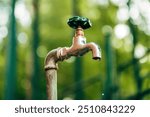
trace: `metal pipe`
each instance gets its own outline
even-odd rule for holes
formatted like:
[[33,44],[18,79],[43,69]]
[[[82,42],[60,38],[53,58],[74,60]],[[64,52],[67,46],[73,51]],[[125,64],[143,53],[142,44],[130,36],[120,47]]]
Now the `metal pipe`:
[[[100,49],[97,44],[96,44],[92,42],[90,43],[86,43],[86,38],[84,36],[83,28],[80,26],[79,25],[76,29],[75,36],[73,37],[73,41],[71,47],[61,47],[53,50],[48,53],[45,59],[45,66],[46,76],[47,86],[46,84],[47,91],[47,95],[49,100],[56,100],[57,98],[57,74],[58,64],[56,64],[60,61],[64,61],[62,60],[67,59],[71,57],[71,56],[75,56],[78,57],[83,55],[89,51],[92,51],[93,57],[93,59],[98,60],[102,59],[101,58],[101,54]],[[87,26],[86,28],[88,28]]]
[[58,59],[57,56],[57,52],[58,50],[56,49],[51,51],[47,54],[45,61],[45,65],[46,77],[46,82],[47,82],[46,86],[47,92],[47,96],[49,100],[57,100],[57,67],[58,69],[57,64]]
[[59,53],[62,58],[63,56],[63,58],[67,56],[69,57],[72,56],[81,56],[85,54],[86,53],[91,50],[93,55],[93,59],[98,59],[100,60],[101,58],[100,47],[96,44],[92,42],[90,43],[86,43],[86,38],[84,37],[84,33],[82,28],[80,27],[76,29],[76,31],[75,35],[73,39],[73,42],[71,47],[67,47],[61,48]]

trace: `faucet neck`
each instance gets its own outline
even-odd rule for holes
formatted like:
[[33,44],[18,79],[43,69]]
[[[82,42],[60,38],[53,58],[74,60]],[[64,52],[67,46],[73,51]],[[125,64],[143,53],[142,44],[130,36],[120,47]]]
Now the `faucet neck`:
[[84,36],[84,33],[82,28],[80,27],[78,27],[75,32],[75,37],[82,36]]

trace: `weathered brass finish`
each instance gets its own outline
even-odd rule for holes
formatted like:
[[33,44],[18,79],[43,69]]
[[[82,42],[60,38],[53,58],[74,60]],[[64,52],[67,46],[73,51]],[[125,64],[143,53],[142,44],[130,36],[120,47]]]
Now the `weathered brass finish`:
[[57,98],[57,74],[58,64],[57,66],[58,61],[62,61],[71,57],[71,56],[75,56],[77,57],[82,56],[88,52],[88,51],[92,51],[92,58],[96,60],[100,60],[101,58],[101,53],[100,49],[98,45],[92,42],[88,43],[86,43],[86,38],[84,36],[83,28],[80,26],[79,25],[77,29],[76,27],[75,37],[74,35],[71,47],[60,47],[49,52],[46,57],[45,62],[46,79],[47,81],[47,93],[48,99],[52,100],[56,100]]

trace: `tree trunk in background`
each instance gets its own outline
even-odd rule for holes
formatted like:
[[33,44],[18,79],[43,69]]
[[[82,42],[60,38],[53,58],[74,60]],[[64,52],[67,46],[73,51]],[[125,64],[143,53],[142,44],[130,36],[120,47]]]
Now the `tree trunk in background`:
[[[135,51],[135,47],[136,47],[138,41],[137,37],[137,33],[136,28],[131,22],[131,20],[129,20],[129,25],[131,33],[133,37],[133,44],[132,57],[133,67],[134,77],[136,81],[137,89],[137,93],[140,93],[142,89],[142,79],[140,75],[140,66],[137,59],[136,59],[134,55]],[[138,100],[138,97],[137,98]]]
[[[134,55],[135,51],[135,48],[137,44],[138,41],[137,34],[138,36],[136,28],[137,30],[137,27],[132,23],[131,19],[131,17],[128,21],[130,29],[131,35],[132,33],[133,41],[133,45],[132,56],[133,68],[133,72],[137,87],[137,93],[141,93],[142,87],[142,82],[143,84],[142,79],[140,75],[140,66],[137,59],[136,59]],[[130,10],[130,6],[131,0],[129,0],[127,4]],[[140,95],[139,97],[136,97],[136,99],[140,99]]]
[[15,98],[16,88],[16,63],[17,59],[16,61],[16,44],[17,46],[16,41],[16,22],[14,12],[16,0],[12,0],[11,3],[10,17],[9,32],[8,44],[7,49],[8,49],[7,53],[8,51],[7,59],[6,74],[6,90],[5,99],[15,99],[16,97]]
[[112,91],[113,86],[112,88],[113,73],[113,56],[111,44],[111,32],[107,31],[109,32],[105,32],[105,54],[106,58],[105,56],[106,60],[106,76],[104,88],[104,94],[103,99],[109,100],[112,99],[113,89]]
[[32,83],[32,99],[40,99],[40,91],[39,93],[40,89],[40,82],[39,71],[40,73],[39,68],[39,60],[37,54],[37,50],[39,43],[39,0],[33,0],[33,9],[34,13],[33,22],[33,68]]
[[[83,71],[82,58],[80,57],[81,58],[76,58],[75,63],[75,68],[74,68],[75,70],[74,75],[75,83],[79,82],[80,81],[81,81],[83,76],[82,75]],[[76,100],[83,99],[84,99],[84,93],[82,84],[77,84],[79,85],[75,85],[75,98]],[[73,7],[72,5],[73,9],[73,16],[77,16],[76,15],[80,16],[81,15],[80,12],[79,5],[81,1],[82,0],[74,0],[72,1]]]

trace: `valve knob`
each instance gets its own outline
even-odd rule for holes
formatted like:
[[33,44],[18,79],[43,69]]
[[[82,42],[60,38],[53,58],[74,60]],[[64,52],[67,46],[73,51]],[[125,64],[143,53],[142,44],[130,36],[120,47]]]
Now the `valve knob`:
[[84,17],[79,16],[75,16],[71,18],[70,17],[67,23],[71,28],[76,29],[79,27],[81,27],[83,29],[87,29],[91,27],[92,25],[89,19]]

